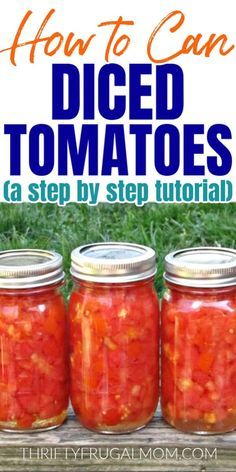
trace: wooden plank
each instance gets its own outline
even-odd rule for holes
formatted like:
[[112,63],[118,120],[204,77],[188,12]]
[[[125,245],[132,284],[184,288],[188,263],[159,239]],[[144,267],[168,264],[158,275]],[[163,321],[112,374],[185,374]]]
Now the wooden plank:
[[132,434],[116,435],[102,435],[91,432],[81,426],[70,411],[68,421],[59,429],[47,432],[29,434],[1,433],[0,440],[0,472],[15,472],[19,471],[30,472],[57,472],[64,471],[69,472],[81,470],[90,472],[123,471],[160,471],[177,472],[181,471],[196,472],[236,472],[236,432],[220,435],[200,436],[181,433],[167,425],[161,418],[158,412],[153,421],[145,428]]

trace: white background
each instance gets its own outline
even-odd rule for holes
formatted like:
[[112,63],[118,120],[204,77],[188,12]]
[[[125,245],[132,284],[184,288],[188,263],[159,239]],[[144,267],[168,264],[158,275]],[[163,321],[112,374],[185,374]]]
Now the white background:
[[[68,0],[20,0],[9,0],[1,4],[0,25],[0,50],[10,46],[20,22],[28,9],[33,12],[23,32],[21,40],[26,41],[33,38],[45,16],[52,7],[57,10],[43,32],[48,36],[59,30],[66,38],[70,32],[74,32],[76,37],[86,38],[93,33],[97,35],[84,57],[74,54],[70,59],[63,56],[63,47],[53,58],[43,55],[44,43],[37,46],[34,65],[29,63],[29,47],[23,47],[16,52],[17,67],[10,64],[9,52],[0,53],[0,200],[2,200],[2,183],[9,178],[9,136],[4,135],[4,123],[27,123],[28,128],[39,123],[45,123],[54,127],[56,136],[57,123],[51,121],[51,67],[52,63],[71,62],[79,67],[85,62],[96,63],[97,71],[104,62],[104,52],[111,28],[97,28],[100,21],[115,20],[121,15],[127,20],[133,20],[135,25],[126,30],[122,28],[121,33],[129,32],[131,43],[129,49],[121,58],[111,56],[111,61],[119,63],[125,67],[131,62],[149,62],[146,52],[147,41],[155,26],[169,13],[174,10],[181,10],[185,15],[185,21],[179,32],[171,33],[166,28],[158,37],[157,47],[160,55],[179,49],[187,35],[201,33],[203,37],[202,45],[208,40],[210,33],[227,34],[229,41],[228,45],[236,44],[235,9],[233,0],[216,1],[196,0],[163,0],[135,2],[124,0],[113,2],[109,0],[92,1]],[[180,128],[185,123],[204,123],[206,130],[214,123],[223,123],[229,126],[234,138],[235,130],[235,101],[236,49],[226,57],[220,56],[217,48],[210,58],[191,54],[183,56],[173,61],[183,67],[185,82],[185,107],[181,118],[172,122]],[[27,136],[22,139],[22,178],[12,178],[12,181],[21,182],[24,187],[23,199],[27,201],[27,184],[41,179],[31,175],[28,162],[28,140]],[[150,144],[148,150],[148,177],[136,179],[150,184],[150,189],[158,176],[154,169],[153,141],[150,137]],[[127,135],[129,174],[127,181],[135,181],[133,160],[134,152],[134,138]],[[72,183],[79,177],[57,177],[57,153],[55,153],[55,167],[53,173],[45,180]],[[204,138],[198,138],[205,143],[205,155],[197,158],[197,164],[205,164],[207,153],[211,151]],[[229,177],[233,182],[236,174],[233,139],[229,147],[233,156],[233,167]],[[97,116],[97,121],[101,126],[100,154],[102,155],[104,121]],[[90,179],[104,183],[119,179],[115,170],[114,176],[107,178]],[[184,182],[181,167],[179,173],[165,180],[170,182],[180,178]],[[71,122],[80,128],[81,120],[79,116]],[[152,103],[153,98],[149,98],[144,102],[147,106]],[[129,123],[128,115],[119,122]],[[216,177],[205,174],[213,181],[217,181]],[[154,192],[150,191],[150,200],[154,200]],[[103,189],[99,200],[105,200]],[[151,83],[151,78],[147,77],[146,84]],[[153,122],[154,128],[161,123]],[[72,200],[77,198],[72,191]],[[232,200],[236,201],[236,191]],[[89,181],[84,174],[84,180]]]

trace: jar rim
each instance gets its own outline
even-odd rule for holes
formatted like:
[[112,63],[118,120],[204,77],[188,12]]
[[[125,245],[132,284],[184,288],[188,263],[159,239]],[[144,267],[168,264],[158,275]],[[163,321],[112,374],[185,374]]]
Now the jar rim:
[[156,254],[154,250],[146,246],[131,243],[121,242],[102,242],[81,246],[74,249],[71,254],[71,274],[75,279],[101,283],[117,283],[134,282],[140,280],[144,280],[155,275],[156,271]]
[[14,250],[0,251],[0,289],[27,289],[37,287],[43,287],[56,284],[62,282],[64,279],[63,265],[62,256],[56,252],[38,249],[18,249]]
[[169,253],[165,258],[165,268],[164,279],[169,282],[179,285],[192,287],[207,288],[226,287],[236,285],[236,249],[208,246],[203,247],[195,247],[182,249]]

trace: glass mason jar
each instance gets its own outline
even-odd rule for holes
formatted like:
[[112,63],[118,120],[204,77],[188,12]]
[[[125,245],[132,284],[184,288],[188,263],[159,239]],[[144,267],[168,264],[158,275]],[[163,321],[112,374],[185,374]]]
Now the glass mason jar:
[[202,434],[230,432],[236,428],[236,251],[231,249],[205,247],[185,249],[169,254],[166,258],[166,269],[165,276],[167,289],[165,293],[162,305],[162,409],[164,417],[171,425],[183,431]]
[[71,398],[74,411],[83,425],[90,429],[104,433],[122,433],[136,430],[146,425],[154,415],[158,400],[158,301],[153,285],[153,279],[155,272],[155,253],[152,249],[134,244],[118,243],[102,243],[79,247],[72,252],[72,265],[71,272],[75,282],[74,290],[71,296],[69,309],[70,323]]
[[6,431],[30,431],[52,429],[62,424],[67,415],[68,397],[68,368],[67,361],[68,351],[66,331],[66,309],[64,300],[59,290],[64,277],[62,266],[62,257],[57,253],[39,250],[25,250],[5,251],[0,253],[0,429]]

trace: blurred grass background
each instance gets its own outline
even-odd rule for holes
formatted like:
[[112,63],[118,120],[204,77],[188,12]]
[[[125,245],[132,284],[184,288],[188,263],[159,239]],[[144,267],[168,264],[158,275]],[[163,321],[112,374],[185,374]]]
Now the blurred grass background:
[[236,204],[166,204],[162,205],[150,204],[140,208],[134,206],[117,204],[115,205],[101,204],[96,207],[89,207],[85,205],[70,204],[64,208],[49,204],[18,204],[0,204],[0,250],[32,247],[30,248],[54,249],[63,255],[66,274],[65,294],[68,295],[71,285],[69,274],[70,258],[70,251],[79,245],[93,242],[106,241],[125,241],[148,245],[157,250],[158,260],[158,270],[156,278],[156,288],[160,294],[163,287],[162,273],[164,256],[169,252],[178,248],[202,245],[212,245],[236,248]]

